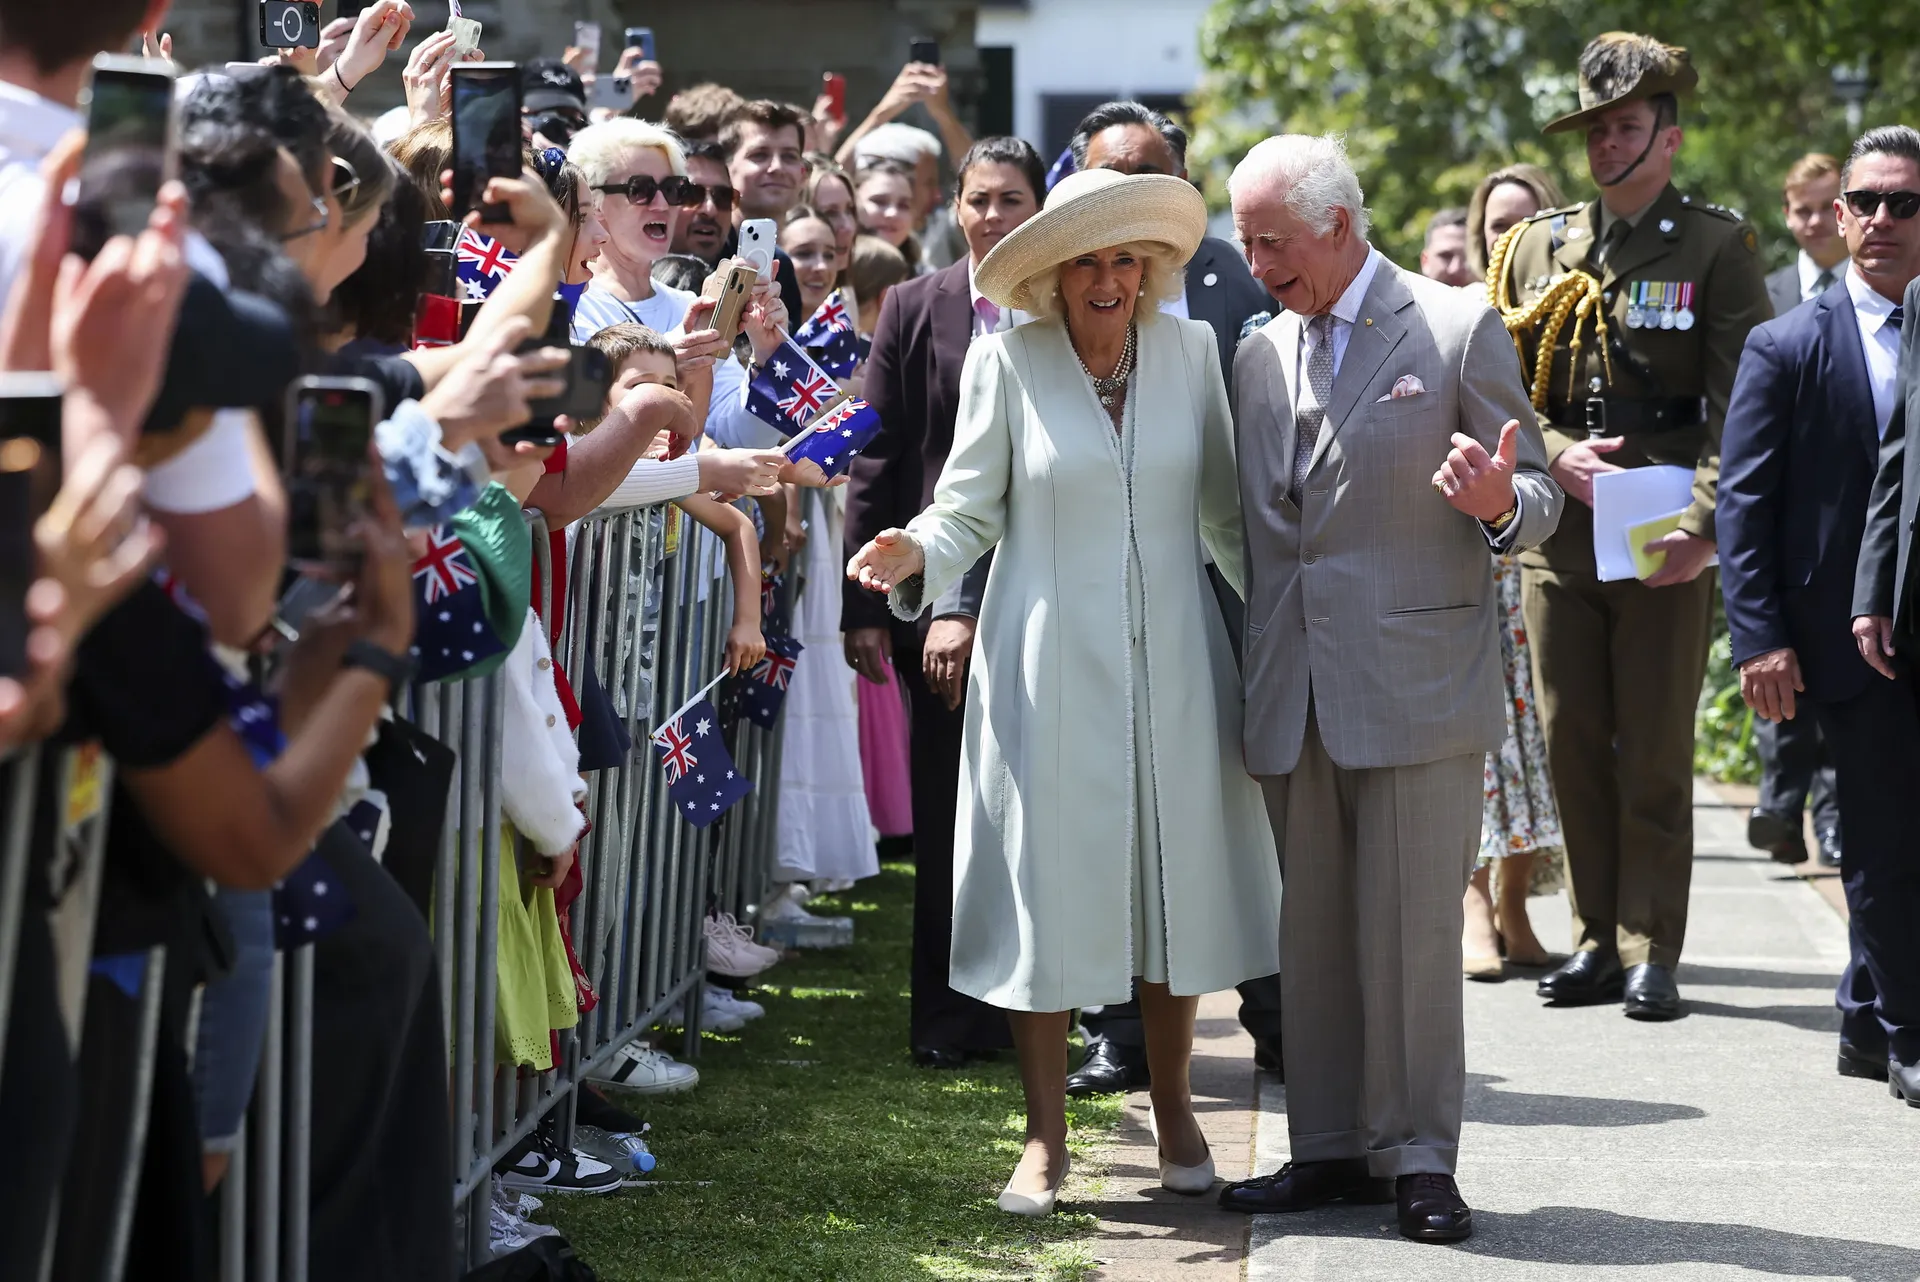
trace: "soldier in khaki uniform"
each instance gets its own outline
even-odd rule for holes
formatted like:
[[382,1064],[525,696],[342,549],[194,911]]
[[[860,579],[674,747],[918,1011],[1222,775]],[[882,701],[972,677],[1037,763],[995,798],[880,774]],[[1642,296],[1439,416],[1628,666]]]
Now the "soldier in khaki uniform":
[[[1507,233],[1491,256],[1489,290],[1515,338],[1545,432],[1553,475],[1571,497],[1556,535],[1522,557],[1524,617],[1536,666],[1536,688],[1569,855],[1578,952],[1539,984],[1539,994],[1558,1005],[1624,1000],[1626,1015],[1646,1019],[1673,1019],[1681,1008],[1672,973],[1685,935],[1693,845],[1691,791],[1695,709],[1704,674],[1717,575],[1710,568],[1722,421],[1748,329],[1771,315],[1754,231],[1737,214],[1683,196],[1671,184],[1672,161],[1682,141],[1677,102],[1698,80],[1685,51],[1635,33],[1608,33],[1590,42],[1579,59],[1580,110],[1550,123],[1547,132],[1582,129],[1599,197],[1585,204],[1545,211]],[[1692,501],[1677,530],[1660,541],[1663,567],[1644,581],[1599,581],[1593,549],[1592,484],[1599,472],[1669,463],[1694,469]]]

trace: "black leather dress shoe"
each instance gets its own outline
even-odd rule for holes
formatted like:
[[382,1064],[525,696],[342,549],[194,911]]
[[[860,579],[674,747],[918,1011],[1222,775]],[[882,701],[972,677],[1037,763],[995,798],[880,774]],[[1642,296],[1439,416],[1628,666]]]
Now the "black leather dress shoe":
[[1395,1200],[1394,1184],[1391,1179],[1370,1177],[1364,1158],[1286,1163],[1276,1173],[1226,1185],[1218,1201],[1223,1209],[1253,1214],[1298,1212],[1313,1209],[1339,1200],[1359,1204],[1384,1204]]
[[1257,1069],[1276,1075],[1284,1084],[1284,1060],[1282,1044],[1279,1038],[1267,1038],[1255,1037],[1254,1042],[1254,1061]]
[[1888,1058],[1884,1053],[1876,1055],[1864,1051],[1843,1038],[1838,1044],[1838,1072],[1841,1076],[1868,1080],[1887,1081],[1889,1077]]
[[1604,1003],[1619,999],[1623,990],[1623,973],[1617,954],[1594,949],[1576,952],[1565,962],[1538,982],[1537,995],[1555,1005],[1576,1006]]
[[1647,1021],[1666,1021],[1678,1018],[1682,1012],[1680,996],[1670,968],[1652,963],[1643,963],[1630,968],[1626,973],[1624,987],[1624,1012],[1630,1018]]
[[1443,1244],[1464,1241],[1472,1235],[1472,1214],[1462,1197],[1452,1176],[1435,1173],[1420,1173],[1400,1176],[1396,1182],[1397,1219],[1400,1233],[1409,1240]]
[[1909,1107],[1920,1108],[1920,1059],[1906,1065],[1890,1059],[1888,1065],[1888,1078],[1890,1093],[1894,1098],[1903,1100]]
[[913,1062],[920,1067],[944,1070],[959,1070],[967,1065],[969,1057],[965,1051],[952,1047],[921,1046],[913,1048]]
[[1815,857],[1817,865],[1824,868],[1838,869],[1842,864],[1842,852],[1840,833],[1838,828],[1829,828],[1819,832],[1818,849]]
[[1099,1038],[1092,1043],[1081,1067],[1066,1078],[1066,1094],[1073,1097],[1125,1092],[1149,1087],[1150,1079],[1144,1049],[1123,1046],[1107,1038]]
[[1777,863],[1796,864],[1807,860],[1807,851],[1801,824],[1798,816],[1789,817],[1756,808],[1749,813],[1748,838],[1750,846],[1768,852]]

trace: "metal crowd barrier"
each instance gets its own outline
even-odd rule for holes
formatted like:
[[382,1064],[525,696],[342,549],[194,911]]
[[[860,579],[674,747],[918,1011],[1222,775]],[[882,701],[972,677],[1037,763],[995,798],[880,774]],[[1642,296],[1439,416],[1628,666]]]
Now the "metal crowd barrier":
[[[649,739],[653,727],[718,673],[731,620],[732,594],[720,541],[679,512],[660,506],[593,515],[579,523],[571,542],[568,618],[558,655],[578,690],[590,669],[611,699],[632,745],[624,765],[589,775],[587,811],[593,827],[579,849],[584,889],[570,910],[571,937],[599,1004],[561,1037],[555,1068],[539,1074],[499,1064],[495,1053],[504,674],[412,688],[399,700],[402,715],[458,754],[431,907],[449,1050],[454,1202],[463,1270],[486,1261],[492,1168],[550,1114],[563,1146],[571,1141],[576,1090],[624,1045],[680,1008],[689,1055],[698,1055],[706,918],[711,910],[749,919],[771,891],[782,735],[739,718],[728,745],[755,790],[714,828],[695,830],[664,804],[665,782]],[[221,1282],[307,1282],[314,957],[311,946],[276,955],[269,1022],[254,1101],[219,1197],[218,1271]],[[77,956],[66,939],[61,954],[85,972],[112,768],[96,752],[81,776],[75,751],[18,753],[0,768],[0,1063],[4,1063],[8,1011],[30,858],[36,776],[57,769],[62,873],[76,889],[63,910],[85,934]],[[121,1192],[120,1226],[130,1225],[143,1136],[135,1134]],[[61,978],[76,1050],[86,975]],[[123,1244],[108,1246],[100,1282],[118,1282],[127,1268]],[[548,572],[546,523],[535,513],[528,520],[537,559]],[[91,789],[92,809],[76,808],[76,779]],[[147,983],[150,1006],[162,971],[153,966]]]

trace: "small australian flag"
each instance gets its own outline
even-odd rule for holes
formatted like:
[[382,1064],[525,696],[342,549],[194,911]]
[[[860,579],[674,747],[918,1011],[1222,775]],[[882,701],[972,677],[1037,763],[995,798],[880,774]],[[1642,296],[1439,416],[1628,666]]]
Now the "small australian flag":
[[752,413],[789,436],[807,425],[840,393],[837,383],[789,338],[771,356],[749,386],[747,408]]
[[516,257],[499,242],[470,228],[463,228],[457,244],[457,274],[463,301],[476,302],[485,300],[504,279],[517,261]]
[[766,635],[766,656],[751,670],[739,677],[737,694],[740,709],[747,717],[765,729],[772,730],[778,720],[797,661],[804,648],[795,638],[775,635]]
[[868,351],[871,345],[859,336],[851,310],[842,292],[835,289],[810,319],[794,335],[794,344],[808,351],[834,379],[847,379]]
[[750,792],[754,785],[738,771],[722,740],[717,714],[710,700],[703,698],[653,736],[653,746],[666,773],[670,800],[684,819],[701,829],[711,824]]
[[807,460],[816,463],[828,479],[847,473],[853,458],[871,443],[881,427],[880,415],[863,400],[846,401],[789,451],[789,458],[795,461]]
[[428,534],[428,551],[413,566],[417,628],[412,653],[417,665],[417,681],[428,682],[453,678],[482,661],[507,650],[488,622],[478,574],[459,538],[449,526],[439,526]]

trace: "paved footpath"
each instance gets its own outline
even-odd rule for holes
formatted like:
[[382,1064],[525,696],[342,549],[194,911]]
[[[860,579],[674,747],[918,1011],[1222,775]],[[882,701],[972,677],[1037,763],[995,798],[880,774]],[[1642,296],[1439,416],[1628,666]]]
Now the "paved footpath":
[[[1134,1096],[1109,1175],[1068,1189],[1075,1207],[1101,1215],[1102,1236],[1094,1245],[1100,1282],[1194,1278],[1204,1282],[1306,1280],[1636,1278],[1712,1282],[1774,1278],[1909,1282],[1920,1279],[1920,1112],[1889,1099],[1884,1085],[1836,1076],[1833,983],[1846,954],[1844,922],[1812,887],[1744,846],[1743,811],[1702,790],[1696,805],[1697,850],[1687,951],[1679,976],[1689,1013],[1674,1024],[1628,1022],[1615,1006],[1549,1011],[1533,995],[1530,975],[1465,987],[1469,1082],[1459,1181],[1475,1211],[1477,1236],[1459,1248],[1420,1246],[1397,1237],[1389,1207],[1332,1208],[1299,1216],[1237,1217],[1157,1189],[1143,1096]],[[1275,1169],[1287,1156],[1284,1086],[1255,1078],[1229,993],[1204,1002],[1196,1058],[1196,1095],[1224,1177]],[[1534,899],[1535,928],[1549,944],[1569,937],[1566,899]]]

